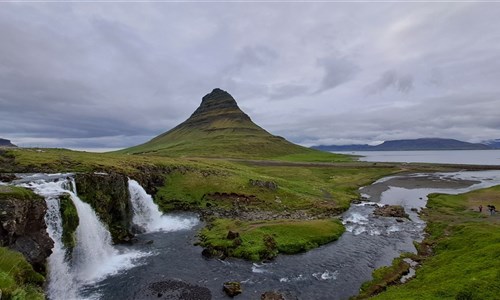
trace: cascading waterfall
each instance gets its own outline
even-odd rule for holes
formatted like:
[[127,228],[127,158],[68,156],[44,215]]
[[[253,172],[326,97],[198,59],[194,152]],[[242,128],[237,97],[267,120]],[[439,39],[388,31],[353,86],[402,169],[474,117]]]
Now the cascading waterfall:
[[150,195],[149,195],[136,180],[129,179],[128,183],[132,206],[134,212],[133,221],[135,225],[141,228],[146,232],[165,231],[173,231],[185,229],[188,229],[194,226],[198,223],[198,219],[193,217],[188,218],[184,217],[171,216],[162,214]]
[[[45,197],[48,208],[46,216],[47,229],[50,236],[54,241],[53,254],[48,258],[49,268],[49,275],[48,294],[49,298],[54,300],[63,299],[75,299],[82,298],[77,293],[83,286],[94,283],[103,278],[134,266],[135,259],[148,255],[148,253],[141,253],[136,251],[120,252],[112,246],[112,240],[109,232],[99,219],[89,204],[82,201],[76,194],[76,187],[73,179],[54,182],[47,182],[42,179],[23,185],[33,189],[36,193]],[[69,194],[79,216],[79,224],[76,231],[76,245],[70,257],[66,255],[67,251],[62,242],[62,222],[60,210],[59,196],[65,193]],[[73,191],[69,191],[70,185]]]

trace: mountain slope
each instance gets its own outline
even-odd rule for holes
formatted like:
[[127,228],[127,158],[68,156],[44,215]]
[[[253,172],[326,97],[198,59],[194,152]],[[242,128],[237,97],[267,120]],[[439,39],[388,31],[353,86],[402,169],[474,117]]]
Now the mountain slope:
[[233,158],[272,158],[289,155],[298,155],[309,154],[323,156],[324,154],[318,151],[293,144],[282,138],[271,134],[254,123],[238,106],[234,98],[228,92],[215,88],[212,92],[203,97],[201,104],[188,119],[174,128],[154,138],[146,143],[119,151],[123,153],[174,156],[228,157]]
[[452,139],[432,138],[421,138],[419,139],[414,139],[398,140],[386,141],[379,145],[374,146],[366,145],[345,145],[341,146],[331,145],[326,146],[324,145],[311,147],[311,148],[327,151],[408,151],[415,150],[413,151],[424,150],[485,150],[493,148],[483,144],[470,143]]

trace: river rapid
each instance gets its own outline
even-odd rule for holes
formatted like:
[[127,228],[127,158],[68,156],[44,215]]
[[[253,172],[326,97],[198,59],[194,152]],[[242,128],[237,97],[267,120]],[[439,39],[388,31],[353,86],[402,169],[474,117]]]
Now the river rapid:
[[[425,225],[416,212],[425,206],[428,194],[437,192],[455,194],[500,184],[500,171],[486,171],[484,172],[467,172],[405,175],[384,178],[359,190],[366,201],[354,205],[341,216],[347,230],[338,241],[298,255],[280,255],[274,261],[266,263],[253,263],[237,259],[218,260],[214,259],[204,259],[201,254],[202,248],[193,245],[196,241],[196,233],[204,224],[199,224],[189,229],[167,232],[159,231],[138,235],[139,242],[132,246],[122,247],[131,251],[151,254],[135,260],[136,266],[109,277],[97,283],[82,287],[81,292],[84,297],[107,299],[142,299],[144,295],[141,291],[144,287],[153,282],[175,279],[191,284],[208,288],[213,300],[228,298],[222,291],[222,284],[227,281],[242,281],[243,292],[237,299],[259,299],[263,292],[272,290],[279,291],[293,299],[346,299],[357,294],[362,283],[371,279],[371,274],[374,269],[386,265],[390,265],[393,259],[404,252],[416,252],[413,242],[422,240]],[[410,216],[410,220],[398,223],[395,218],[376,217],[372,214],[376,205],[393,204],[402,205]],[[191,219],[194,215],[175,215],[181,219]],[[165,294],[155,299],[178,299]]]

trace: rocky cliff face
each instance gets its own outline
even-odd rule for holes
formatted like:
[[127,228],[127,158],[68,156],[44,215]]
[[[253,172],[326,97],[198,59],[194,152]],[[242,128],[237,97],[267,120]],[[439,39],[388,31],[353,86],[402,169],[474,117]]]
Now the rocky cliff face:
[[84,174],[77,174],[75,178],[78,195],[82,200],[90,204],[96,212],[100,219],[107,225],[115,243],[128,242],[133,236],[132,231],[131,233],[133,212],[128,189],[128,179],[125,175],[114,173],[107,174],[88,173]]
[[44,273],[46,268],[45,265],[47,257],[51,254],[53,246],[53,242],[47,233],[46,226],[44,218],[47,208],[46,204],[43,198],[24,188],[7,186],[0,186],[0,246],[7,247],[20,252],[26,257],[27,261],[31,263],[36,271]]

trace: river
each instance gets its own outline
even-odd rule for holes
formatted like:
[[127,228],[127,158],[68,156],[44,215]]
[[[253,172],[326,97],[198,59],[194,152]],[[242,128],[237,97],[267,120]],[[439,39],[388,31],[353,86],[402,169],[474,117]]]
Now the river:
[[[500,184],[500,171],[473,172],[420,174],[387,177],[359,191],[370,201],[353,205],[342,217],[347,230],[338,241],[298,255],[280,255],[273,262],[257,264],[237,259],[218,260],[214,259],[204,259],[201,254],[202,248],[194,245],[196,238],[196,233],[204,224],[200,224],[190,229],[171,232],[157,232],[139,235],[139,243],[125,248],[129,251],[137,251],[151,254],[137,260],[135,267],[109,277],[97,283],[83,288],[83,295],[91,298],[97,296],[103,299],[142,299],[146,296],[140,291],[150,283],[164,280],[177,279],[191,284],[208,288],[213,299],[223,299],[227,298],[222,291],[222,284],[227,281],[241,281],[244,292],[236,298],[241,299],[259,299],[263,292],[271,290],[279,291],[296,299],[347,299],[357,293],[362,283],[370,279],[372,271],[376,268],[391,264],[392,260],[404,252],[415,252],[413,241],[422,240],[425,224],[412,208],[419,210],[426,205],[426,195],[434,192],[457,193]],[[374,207],[380,204],[397,204],[402,205],[411,218],[400,223],[394,218],[377,217],[373,215]],[[164,295],[147,299],[177,299]]]

